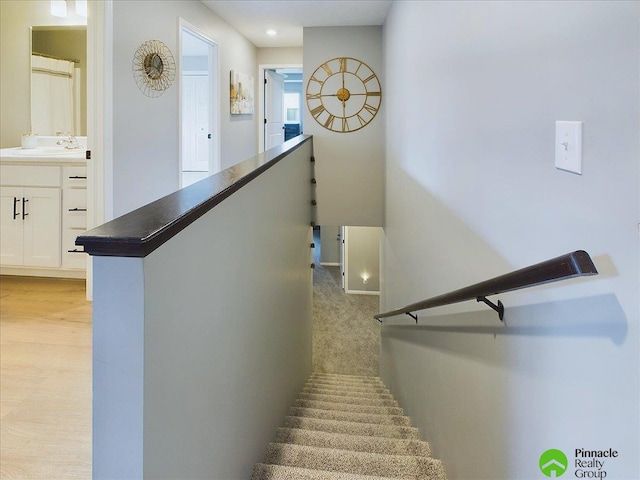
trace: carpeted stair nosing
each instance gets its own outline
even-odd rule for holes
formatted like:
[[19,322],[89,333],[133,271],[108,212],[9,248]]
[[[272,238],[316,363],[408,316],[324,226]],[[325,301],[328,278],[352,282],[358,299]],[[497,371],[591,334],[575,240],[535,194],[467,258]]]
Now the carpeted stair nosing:
[[321,470],[339,471],[363,475],[382,476],[412,479],[428,479],[432,476],[431,471],[437,470],[431,464],[438,464],[438,460],[428,457],[419,457],[407,455],[381,455],[365,452],[314,447],[292,444],[269,443],[263,463],[269,463]]
[[252,480],[396,480],[388,477],[369,476],[347,473],[345,472],[325,471],[280,465],[276,465],[260,463],[255,466],[253,471]]
[[376,406],[352,404],[338,403],[304,399],[296,399],[294,406],[306,408],[311,408],[329,410],[339,410],[347,412],[367,413],[395,415],[404,415],[403,409],[399,407],[383,406]]
[[387,425],[406,426],[411,426],[409,418],[405,416],[373,414],[353,412],[347,412],[335,410],[327,410],[298,407],[291,407],[289,411],[289,416],[293,416],[313,418],[337,420],[352,422]]
[[413,439],[396,439],[357,435],[340,434],[281,427],[277,432],[275,441],[279,443],[293,443],[303,445],[339,449],[351,449],[357,451],[382,454],[411,455],[420,456],[431,456],[430,448],[427,442]]
[[319,419],[304,417],[286,416],[283,425],[290,428],[296,428],[321,431],[333,433],[343,433],[355,435],[360,435],[377,436],[387,438],[396,438],[419,439],[419,435],[418,430],[414,427],[360,423],[334,420]]
[[393,397],[390,393],[386,392],[382,392],[370,391],[370,392],[358,390],[352,391],[348,390],[328,389],[318,388],[314,388],[304,387],[301,393],[315,394],[353,397],[372,398],[392,399]]
[[385,406],[398,406],[397,402],[393,399],[368,398],[356,397],[347,397],[336,395],[328,395],[308,393],[301,392],[297,398],[304,399],[324,401],[337,403],[358,404],[364,405]]

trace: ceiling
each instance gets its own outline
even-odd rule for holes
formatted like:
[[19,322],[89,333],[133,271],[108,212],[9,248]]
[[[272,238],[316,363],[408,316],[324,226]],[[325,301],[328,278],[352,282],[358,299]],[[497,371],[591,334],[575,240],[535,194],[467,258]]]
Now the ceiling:
[[[351,26],[360,25],[382,25],[393,0],[230,0],[202,0],[203,3],[258,47],[301,47],[303,43],[303,27]],[[265,32],[269,29],[277,30],[277,35],[271,37]]]

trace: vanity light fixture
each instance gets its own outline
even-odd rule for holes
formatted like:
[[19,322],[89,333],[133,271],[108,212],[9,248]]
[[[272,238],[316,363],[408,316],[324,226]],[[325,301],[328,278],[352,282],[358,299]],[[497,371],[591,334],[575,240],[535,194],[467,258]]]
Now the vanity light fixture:
[[51,0],[50,12],[52,16],[61,17],[67,17],[67,9],[66,0]]
[[88,9],[87,0],[76,0],[75,5],[76,3],[76,15],[81,16],[86,18],[88,15]]

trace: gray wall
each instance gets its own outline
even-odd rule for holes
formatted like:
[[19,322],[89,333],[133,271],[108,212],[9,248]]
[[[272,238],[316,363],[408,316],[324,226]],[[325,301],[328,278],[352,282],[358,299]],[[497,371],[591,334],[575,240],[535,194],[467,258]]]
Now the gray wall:
[[113,88],[114,92],[113,133],[113,180],[114,216],[119,216],[176,190],[179,184],[179,116],[178,79],[161,97],[149,98],[139,91],[132,74],[131,65],[134,53],[143,42],[152,39],[160,40],[169,47],[177,63],[179,28],[177,19],[182,18],[198,28],[218,44],[220,85],[221,165],[224,169],[257,153],[257,115],[231,116],[229,112],[229,71],[233,69],[257,77],[256,47],[199,1],[164,1],[155,8],[151,8],[148,1],[132,0],[113,3]]
[[340,259],[340,246],[342,239],[337,237],[340,235],[340,227],[336,226],[327,226],[323,225],[320,230],[321,250],[321,263],[324,264],[339,265]]
[[[386,194],[382,308],[391,309],[464,286],[577,249],[585,249],[593,256],[600,275],[498,296],[506,305],[506,326],[501,325],[492,311],[473,302],[421,312],[420,325],[398,318],[405,326],[385,326],[382,332],[381,375],[446,466],[449,479],[541,478],[537,460],[543,451],[554,447],[565,451],[572,466],[566,477],[574,477],[574,448],[619,450],[619,457],[606,461],[607,478],[638,479],[639,425],[639,243],[639,6],[638,2],[431,2],[394,2],[384,30],[386,92]],[[583,120],[583,176],[554,169],[554,125],[556,120]]]
[[[249,479],[254,464],[261,460],[267,445],[311,371],[311,327],[312,283],[309,217],[311,141],[211,210],[145,258],[95,257],[94,340],[93,478],[99,479],[165,478],[174,479]],[[260,238],[260,248],[256,248],[255,238]]]
[[318,213],[317,224],[327,225],[382,226],[382,207],[384,112],[387,91],[384,79],[382,61],[382,27],[331,27],[304,28],[304,90],[315,69],[328,60],[338,57],[353,57],[369,65],[376,73],[382,85],[382,104],[380,112],[365,128],[351,133],[337,133],[326,129],[315,121],[304,102],[304,133],[313,135],[316,166]]

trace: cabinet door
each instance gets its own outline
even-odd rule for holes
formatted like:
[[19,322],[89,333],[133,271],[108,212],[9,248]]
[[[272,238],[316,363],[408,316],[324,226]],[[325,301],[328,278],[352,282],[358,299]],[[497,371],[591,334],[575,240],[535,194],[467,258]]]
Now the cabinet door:
[[23,187],[0,187],[0,264],[5,265],[23,265],[23,224],[21,212],[22,212],[22,202]]
[[24,188],[24,261],[24,266],[55,267],[60,267],[61,255],[61,201],[60,188]]

